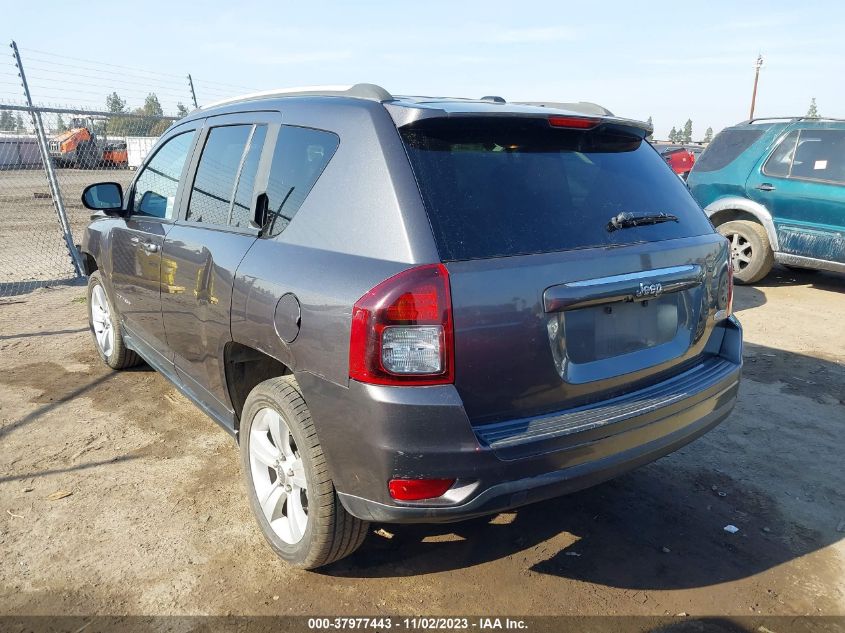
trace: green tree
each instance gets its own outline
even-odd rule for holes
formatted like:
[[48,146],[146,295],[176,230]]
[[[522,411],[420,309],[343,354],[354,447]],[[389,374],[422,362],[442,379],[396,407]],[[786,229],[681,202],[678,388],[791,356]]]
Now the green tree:
[[646,138],[647,138],[648,141],[653,141],[653,129],[654,129],[652,117],[650,115],[647,120],[647,124],[652,128],[652,132],[648,134]]
[[688,119],[684,125],[683,129],[682,138],[683,143],[692,143],[692,126],[693,124],[691,119]]
[[674,126],[671,129],[670,134],[669,132],[668,140],[673,143],[678,141],[678,132]]
[[[105,128],[105,134],[115,136],[128,136],[131,126],[131,119],[119,116],[114,116],[109,118]],[[128,112],[126,101],[120,97],[116,91],[106,96],[106,110],[117,115]]]
[[14,118],[11,112],[4,110],[0,112],[0,130],[5,131],[14,131]]
[[142,109],[142,114],[150,116],[163,116],[163,110],[159,100],[155,93],[149,93],[145,99]]
[[806,117],[809,118],[816,119],[820,118],[817,108],[815,96],[811,99],[811,103],[807,112]]
[[183,103],[179,102],[178,104],[177,102],[177,114],[178,118],[182,118],[186,116],[189,112],[188,109]]
[[107,99],[107,108],[116,114],[108,122],[107,131],[110,136],[159,136],[170,124],[170,120],[162,119],[163,109],[158,98],[155,93],[148,93],[142,106],[133,110],[130,116],[118,116],[123,113],[130,114],[127,110],[125,101],[113,92]]
[[15,131],[19,133],[25,133],[26,129],[22,115],[18,112],[15,117]]
[[706,130],[703,140],[704,143],[709,143],[712,141],[713,137],[713,131],[712,127],[708,127]]
[[108,112],[117,113],[123,113],[127,111],[126,106],[126,102],[124,99],[120,98],[116,91],[106,97],[106,108]]
[[68,130],[67,126],[61,114],[58,114],[56,124],[56,132],[64,132]]

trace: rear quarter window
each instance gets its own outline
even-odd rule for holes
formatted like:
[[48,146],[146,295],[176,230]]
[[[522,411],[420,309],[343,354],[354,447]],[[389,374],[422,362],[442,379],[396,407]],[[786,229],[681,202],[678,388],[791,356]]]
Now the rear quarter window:
[[281,234],[296,214],[334,154],[339,144],[339,137],[332,132],[308,128],[283,125],[280,130],[272,159],[267,186],[267,221],[264,235],[271,237]]
[[720,132],[709,145],[698,160],[694,169],[699,172],[706,172],[719,170],[729,165],[759,138],[763,133],[764,129],[730,129]]

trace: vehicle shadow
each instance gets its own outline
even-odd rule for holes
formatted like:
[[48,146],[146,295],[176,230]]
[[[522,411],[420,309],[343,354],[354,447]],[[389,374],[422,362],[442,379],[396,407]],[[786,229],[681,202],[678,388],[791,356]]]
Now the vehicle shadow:
[[807,285],[820,290],[835,292],[845,292],[845,274],[823,271],[813,271],[797,269],[791,269],[777,265],[767,277],[754,285],[760,288],[799,285]]
[[743,286],[737,285],[734,290],[733,309],[734,313],[739,313],[745,310],[759,307],[765,304],[767,300],[764,292],[753,286]]
[[[29,424],[40,421],[41,417],[47,413],[79,397],[85,396],[96,389],[100,388],[116,378],[120,373],[113,371],[101,374],[89,380],[87,374],[74,374],[74,380],[79,380],[78,384],[71,382],[61,382],[54,386],[50,396],[44,396],[46,401],[29,413],[0,427],[0,441],[9,434]],[[23,379],[14,372],[5,372],[0,378],[0,382],[9,385],[18,385],[31,386],[26,377],[29,366],[21,366]],[[155,371],[144,362],[136,366],[121,371],[125,372],[150,372]],[[66,372],[61,370],[62,375],[66,377]],[[92,357],[97,353],[92,351]],[[39,398],[35,402],[42,402]]]
[[[677,453],[597,487],[493,517],[442,525],[376,525],[358,553],[321,571],[339,577],[398,577],[435,573],[470,567],[509,557],[534,572],[626,589],[682,589],[707,586],[752,576],[835,543],[844,536],[836,531],[836,508],[845,503],[841,478],[841,457],[834,444],[826,448],[826,437],[836,437],[837,422],[824,414],[828,407],[840,407],[830,394],[845,394],[845,368],[841,364],[765,347],[748,344],[745,356],[757,359],[747,371],[742,393],[753,392],[757,401],[768,399],[774,411],[784,408],[784,413],[762,416],[747,398],[724,424]],[[819,497],[815,515],[783,501],[795,488]],[[800,393],[776,378],[787,370],[798,376],[813,376],[814,387],[805,383]],[[810,410],[811,403],[794,400],[793,394],[824,401],[804,419],[796,420],[786,408]],[[774,383],[785,397],[772,396],[763,383],[749,389],[749,382]],[[731,524],[740,528],[734,535],[723,529]],[[820,439],[814,442],[800,440],[812,433]],[[787,421],[794,425],[784,433],[779,430]]]

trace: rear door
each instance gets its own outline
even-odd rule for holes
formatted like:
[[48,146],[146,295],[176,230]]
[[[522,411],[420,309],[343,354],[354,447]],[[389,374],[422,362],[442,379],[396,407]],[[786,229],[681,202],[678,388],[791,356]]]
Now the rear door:
[[749,197],[765,206],[772,214],[777,231],[781,251],[801,256],[845,263],[845,130],[814,127],[793,130],[783,137],[773,151],[761,161],[761,166],[752,172],[746,184]]
[[270,136],[277,134],[279,115],[275,113],[251,113],[208,118],[199,141],[200,151],[196,152],[184,198],[181,216],[167,236],[163,251],[166,290],[161,297],[168,344],[175,354],[176,370],[185,387],[202,402],[222,414],[231,411],[222,361],[226,344],[231,341],[230,314],[234,274],[241,260],[257,238],[258,232],[254,222],[258,188]]
[[125,328],[131,336],[154,352],[164,361],[172,363],[173,358],[167,347],[161,310],[162,266],[161,252],[165,236],[172,227],[177,211],[188,163],[197,135],[197,129],[187,124],[174,130],[163,142],[139,172],[128,194],[128,215],[122,224],[112,229],[111,238],[112,269],[110,278],[115,300]]
[[[474,425],[525,417],[600,401],[664,379],[697,363],[706,352],[720,305],[718,294],[727,284],[727,242],[717,235],[682,183],[662,163],[662,158],[634,132],[603,125],[590,131],[552,128],[545,119],[484,120],[423,121],[401,129],[441,256],[449,269],[455,333],[456,385]],[[623,218],[667,213],[653,224],[633,226]]]

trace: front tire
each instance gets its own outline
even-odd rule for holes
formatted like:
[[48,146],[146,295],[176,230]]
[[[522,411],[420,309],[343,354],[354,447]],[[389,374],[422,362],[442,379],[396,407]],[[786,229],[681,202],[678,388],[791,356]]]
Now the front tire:
[[125,369],[139,364],[141,360],[137,353],[127,348],[125,344],[117,321],[117,317],[102,281],[99,271],[95,271],[88,277],[88,290],[87,297],[89,326],[95,346],[100,356],[108,366],[114,369]]
[[271,379],[261,383],[252,390],[245,403],[239,435],[242,469],[252,511],[266,540],[277,555],[295,567],[312,569],[327,565],[351,554],[363,543],[368,530],[368,523],[352,516],[343,507],[337,495],[306,404],[292,376]]
[[735,281],[742,284],[751,284],[761,280],[768,275],[774,265],[774,255],[765,228],[756,222],[741,220],[727,222],[718,226],[717,231],[728,239],[731,244],[731,255]]

